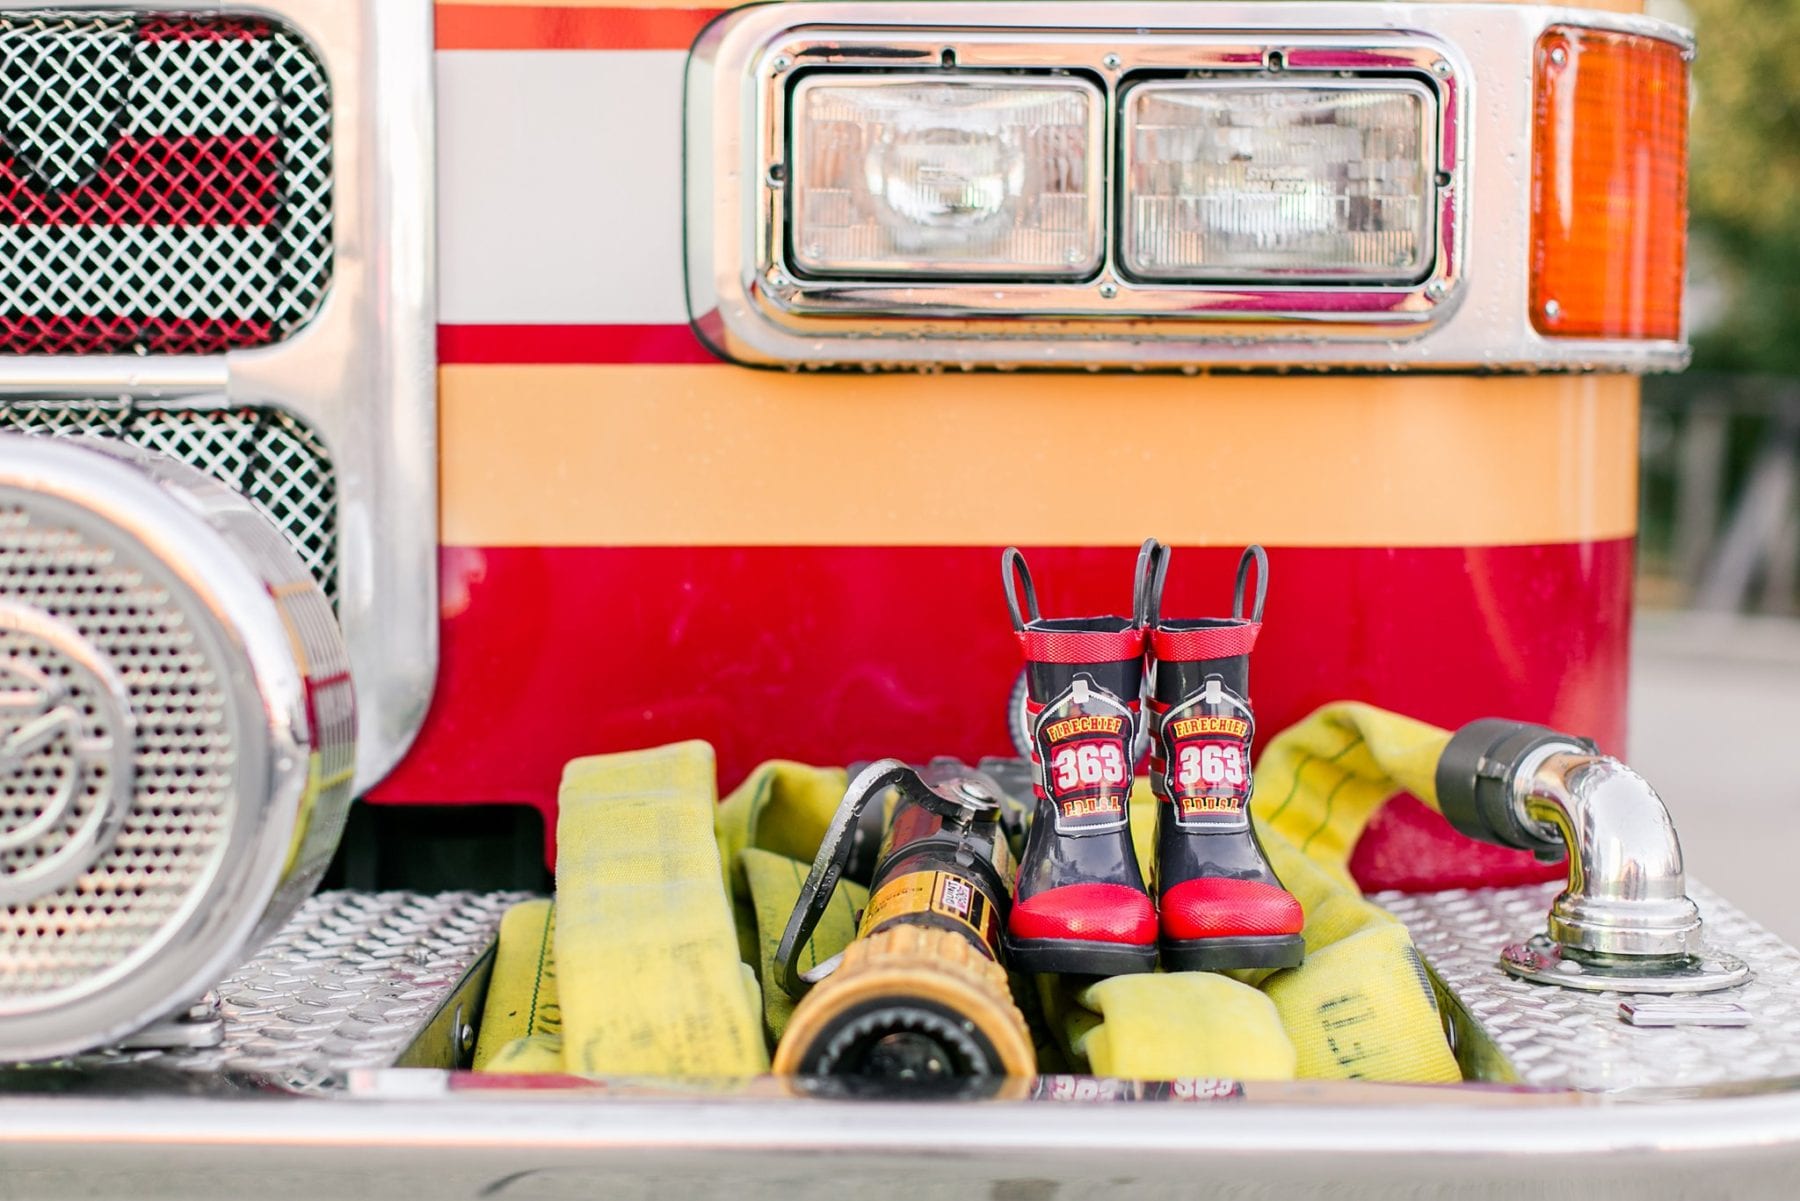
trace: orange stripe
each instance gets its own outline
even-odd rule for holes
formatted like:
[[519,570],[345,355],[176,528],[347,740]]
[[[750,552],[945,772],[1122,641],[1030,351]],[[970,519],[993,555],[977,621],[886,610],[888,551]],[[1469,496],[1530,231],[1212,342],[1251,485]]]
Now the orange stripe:
[[437,8],[437,47],[441,50],[564,50],[587,49],[636,50],[688,50],[702,28],[718,14],[718,9],[683,7],[592,7],[550,4],[440,4]]
[[802,375],[694,365],[460,366],[441,368],[442,537],[450,545],[1134,545],[1148,529],[1172,543],[1343,546],[1510,545],[1628,537],[1636,525],[1637,380],[1618,376],[1457,377],[1420,375],[1376,377],[958,375]]

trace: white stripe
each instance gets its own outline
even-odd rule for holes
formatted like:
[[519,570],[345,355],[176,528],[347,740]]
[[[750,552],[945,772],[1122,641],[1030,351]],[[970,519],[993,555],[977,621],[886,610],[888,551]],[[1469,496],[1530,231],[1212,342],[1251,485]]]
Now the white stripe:
[[439,126],[439,320],[452,324],[673,324],[687,321],[682,264],[681,140],[684,51],[445,51],[438,54]]
[[15,265],[0,275],[0,311],[40,316],[121,313],[173,318],[268,318],[279,309],[274,302],[285,252],[281,235],[266,226],[214,227],[134,226],[13,226],[0,226],[0,264]]
[[270,39],[216,39],[137,41],[135,73],[129,92],[126,132],[136,136],[205,136],[227,134],[271,134],[279,132],[278,99],[273,63],[274,47]]

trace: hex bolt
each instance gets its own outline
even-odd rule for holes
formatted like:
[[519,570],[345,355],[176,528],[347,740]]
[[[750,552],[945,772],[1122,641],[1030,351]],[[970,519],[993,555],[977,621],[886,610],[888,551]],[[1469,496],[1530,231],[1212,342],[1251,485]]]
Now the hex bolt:
[[1120,69],[1122,62],[1120,56],[1115,53],[1109,53],[1102,58],[1101,63],[1104,68],[1110,71],[1116,71]]
[[792,60],[786,55],[781,55],[774,58],[771,62],[771,70],[776,73],[781,73],[788,69],[792,64]]
[[1425,293],[1428,298],[1435,300],[1441,300],[1448,294],[1448,284],[1442,279],[1432,281],[1425,287]]
[[1431,65],[1431,69],[1434,74],[1440,77],[1448,77],[1451,73],[1451,64],[1446,60],[1441,58],[1433,61]]
[[1101,298],[1110,300],[1116,297],[1118,293],[1118,288],[1116,284],[1112,282],[1105,282],[1100,285],[1098,291]]

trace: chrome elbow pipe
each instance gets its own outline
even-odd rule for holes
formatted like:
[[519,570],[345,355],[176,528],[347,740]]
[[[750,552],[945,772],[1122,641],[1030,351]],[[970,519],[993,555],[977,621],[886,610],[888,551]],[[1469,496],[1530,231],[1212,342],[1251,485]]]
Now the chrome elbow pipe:
[[1525,819],[1568,849],[1568,883],[1549,911],[1548,933],[1568,954],[1683,959],[1701,954],[1701,914],[1687,894],[1680,841],[1664,802],[1643,778],[1619,761],[1578,748],[1550,746],[1532,754],[1512,783],[1516,801]]
[[1505,952],[1502,965],[1514,975],[1581,988],[1622,988],[1627,977],[1636,991],[1659,991],[1656,981],[1668,983],[1668,991],[1724,987],[1748,977],[1742,964],[1706,950],[1700,911],[1688,895],[1680,840],[1665,804],[1648,782],[1620,761],[1601,754],[1593,743],[1537,725],[1487,718],[1456,732],[1440,757],[1435,778],[1440,808],[1458,831],[1483,841],[1531,851],[1548,861],[1567,856],[1568,883],[1551,905],[1544,935]]

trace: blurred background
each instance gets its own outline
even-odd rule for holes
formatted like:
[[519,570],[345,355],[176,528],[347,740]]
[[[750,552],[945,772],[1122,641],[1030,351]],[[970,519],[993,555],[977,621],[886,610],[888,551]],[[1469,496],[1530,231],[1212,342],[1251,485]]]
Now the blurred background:
[[1800,897],[1789,884],[1800,842],[1800,771],[1787,752],[1800,746],[1800,0],[1688,0],[1686,4],[1652,3],[1650,12],[1695,27],[1698,38],[1691,135],[1688,317],[1696,354],[1688,373],[1646,379],[1644,391],[1639,572],[1629,756],[1668,801],[1677,816],[1691,874],[1717,888],[1790,941],[1800,940]]

